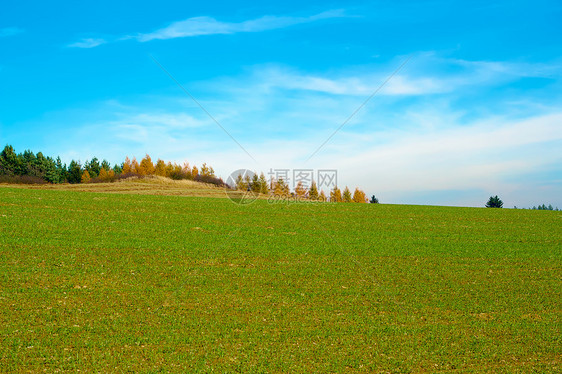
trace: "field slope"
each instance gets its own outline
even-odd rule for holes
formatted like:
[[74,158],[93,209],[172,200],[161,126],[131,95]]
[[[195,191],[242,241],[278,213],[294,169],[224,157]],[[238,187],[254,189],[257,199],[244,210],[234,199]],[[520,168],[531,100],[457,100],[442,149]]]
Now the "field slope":
[[153,372],[157,371],[328,372],[561,372],[562,212],[360,204],[268,204],[264,199],[247,206],[238,206],[226,199],[121,193],[110,194],[74,191],[1,187],[0,198],[0,370],[9,371]]

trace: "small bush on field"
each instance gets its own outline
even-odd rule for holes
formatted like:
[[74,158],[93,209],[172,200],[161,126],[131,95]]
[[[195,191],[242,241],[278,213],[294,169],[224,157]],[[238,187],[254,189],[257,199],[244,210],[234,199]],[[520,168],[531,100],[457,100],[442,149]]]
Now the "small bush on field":
[[212,184],[219,186],[225,186],[225,185],[224,181],[220,178],[214,176],[208,175],[204,175],[198,174],[194,179],[195,181],[200,182]]

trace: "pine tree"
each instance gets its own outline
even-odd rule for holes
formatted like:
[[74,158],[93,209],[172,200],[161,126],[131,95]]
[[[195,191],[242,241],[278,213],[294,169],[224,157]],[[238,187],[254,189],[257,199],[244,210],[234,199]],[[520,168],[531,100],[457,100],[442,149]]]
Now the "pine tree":
[[369,203],[378,204],[379,202],[379,200],[375,197],[377,196],[373,195],[372,196],[369,202]]
[[91,179],[90,175],[88,171],[89,170],[84,170],[81,177],[81,183],[89,183]]
[[119,174],[123,173],[123,164],[121,165],[115,164],[112,170],[113,170],[114,174]]
[[261,186],[258,175],[255,172],[252,177],[251,186],[251,190],[256,193],[260,193],[261,189]]
[[353,195],[353,202],[358,203],[366,203],[367,201],[367,199],[365,193],[361,190],[357,188],[356,188]]
[[99,160],[95,157],[90,161],[85,163],[84,167],[88,172],[91,178],[96,178],[99,174],[101,167],[99,163]]
[[490,197],[486,205],[487,208],[501,208],[503,207],[503,203],[500,198],[497,195],[493,197]]
[[327,198],[323,190],[322,189],[318,198],[318,201],[322,202],[326,202],[327,200]]
[[316,182],[313,181],[309,190],[309,199],[313,200],[317,200],[319,196],[317,187]]
[[112,168],[111,167],[110,163],[106,160],[104,159],[101,164],[101,168],[106,169],[104,170],[108,171]]
[[81,181],[82,172],[81,167],[79,163],[73,160],[72,160],[69,165],[68,170],[68,182],[72,184],[80,183]]
[[20,174],[19,172],[20,168],[17,155],[14,149],[11,145],[6,145],[4,149],[0,154],[0,175],[6,175],[11,176]]

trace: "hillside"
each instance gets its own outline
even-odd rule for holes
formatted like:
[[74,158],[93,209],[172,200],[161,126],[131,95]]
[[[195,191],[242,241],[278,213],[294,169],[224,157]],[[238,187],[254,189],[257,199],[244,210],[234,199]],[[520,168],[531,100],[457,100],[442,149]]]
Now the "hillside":
[[[145,181],[128,182],[112,193],[93,193],[76,190],[9,188],[0,188],[0,368],[14,372],[64,371],[267,372],[559,372],[561,368],[560,327],[562,304],[562,212],[363,204],[270,204],[261,200],[249,205],[235,205],[224,199],[148,195]],[[151,193],[165,193],[174,189],[167,183]]]
[[31,189],[50,190],[106,193],[131,194],[150,195],[189,196],[206,197],[226,197],[225,189],[216,185],[188,180],[173,180],[168,178],[156,176],[148,176],[142,178],[134,177],[113,182],[104,183],[60,184],[12,184],[0,183],[0,187]]

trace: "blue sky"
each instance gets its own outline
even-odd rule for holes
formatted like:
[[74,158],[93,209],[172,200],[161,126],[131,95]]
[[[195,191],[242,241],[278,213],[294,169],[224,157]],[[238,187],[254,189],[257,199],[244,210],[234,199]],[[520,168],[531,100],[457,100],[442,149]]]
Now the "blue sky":
[[[121,163],[125,156],[141,158],[147,153],[154,158],[199,164],[209,162],[223,178],[240,167],[265,172],[272,168],[337,168],[339,185],[358,186],[388,203],[482,206],[490,195],[500,195],[507,207],[549,203],[562,208],[562,22],[562,4],[554,1],[405,1],[165,2],[122,1],[72,2],[36,2],[4,0],[0,20],[0,144],[12,144],[18,152],[27,149],[84,161],[94,156]],[[158,67],[153,58],[163,65],[255,159],[250,158],[217,124]],[[309,156],[408,58],[407,63],[379,92],[308,161]]]

